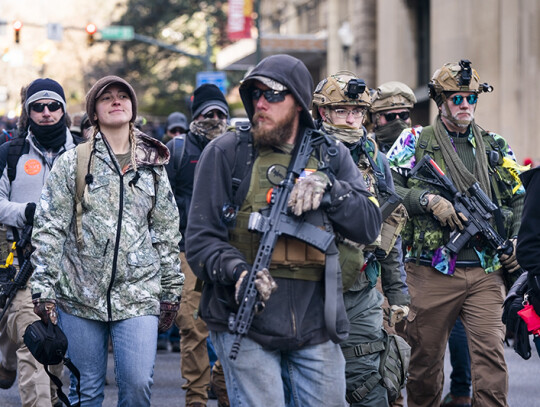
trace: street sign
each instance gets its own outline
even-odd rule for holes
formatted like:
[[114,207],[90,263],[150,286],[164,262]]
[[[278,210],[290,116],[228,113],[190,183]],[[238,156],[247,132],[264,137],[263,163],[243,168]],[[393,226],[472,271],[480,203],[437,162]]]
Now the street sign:
[[58,23],[48,23],[47,26],[47,38],[54,41],[62,41],[63,29],[63,28],[62,24]]
[[129,41],[134,39],[134,26],[110,26],[99,30],[102,40],[121,41]]
[[206,83],[210,83],[214,84],[221,90],[224,95],[227,91],[227,82],[226,73],[223,71],[203,71],[197,73],[196,78],[196,87]]

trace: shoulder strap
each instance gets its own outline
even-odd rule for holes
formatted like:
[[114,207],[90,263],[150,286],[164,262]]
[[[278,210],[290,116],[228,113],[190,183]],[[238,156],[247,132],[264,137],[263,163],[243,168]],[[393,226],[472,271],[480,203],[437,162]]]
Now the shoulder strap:
[[15,179],[16,175],[17,164],[20,157],[23,153],[24,148],[26,139],[21,137],[22,138],[16,138],[12,140],[8,143],[9,147],[7,158],[7,165],[8,177],[11,183]]
[[382,170],[382,166],[378,166],[377,157],[373,158],[368,150],[365,146],[368,145],[372,148],[374,153],[378,155],[375,142],[370,138],[366,136],[365,142],[363,142],[364,146],[365,154],[370,164],[377,179],[378,189],[381,194],[385,194],[388,193],[388,185],[386,181],[384,172]]
[[[232,170],[232,202],[236,204],[236,193],[246,175],[248,167],[251,165],[253,158],[253,143],[250,132],[251,128],[250,122],[240,122],[236,124],[236,136],[237,140],[236,145],[236,151],[235,158]],[[237,157],[246,157],[246,160],[238,160]]]
[[75,183],[76,191],[75,199],[76,213],[76,229],[77,243],[79,247],[82,247],[83,240],[82,233],[82,201],[86,184],[85,179],[88,169],[92,147],[92,142],[86,142],[81,144],[80,144],[75,147],[77,154]]
[[76,390],[78,397],[78,402],[74,404],[70,403],[68,398],[62,390],[63,384],[59,377],[51,373],[48,368],[48,365],[44,365],[45,370],[52,382],[56,385],[57,389],[57,395],[60,400],[67,406],[76,407],[80,407],[81,400],[80,383],[80,372],[77,367],[73,364],[69,358],[64,357],[63,363],[77,379]]
[[177,172],[181,167],[183,158],[185,150],[185,134],[181,134],[181,135],[174,138],[173,141],[171,154],[174,158],[174,168]]

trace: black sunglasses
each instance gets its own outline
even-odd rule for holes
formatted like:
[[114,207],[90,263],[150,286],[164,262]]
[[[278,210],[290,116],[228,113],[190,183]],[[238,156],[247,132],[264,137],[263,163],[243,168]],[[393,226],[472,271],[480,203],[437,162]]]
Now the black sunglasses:
[[226,118],[226,115],[222,112],[218,110],[212,110],[203,115],[203,117],[207,119],[212,119],[216,117],[216,115],[218,119],[222,120]]
[[465,97],[461,95],[455,95],[451,98],[453,103],[457,106],[461,104],[462,103],[464,99],[466,99],[469,105],[473,105],[477,103],[478,99],[478,95],[474,93],[470,94]]
[[404,112],[394,113],[396,112],[383,114],[387,122],[388,121],[389,122],[395,120],[398,116],[401,120],[405,120],[409,119],[410,115],[410,112],[406,111],[402,111]]
[[57,101],[52,101],[54,102],[44,103],[33,103],[31,106],[31,110],[32,110],[39,113],[43,112],[45,107],[47,107],[50,112],[54,112],[62,108],[62,104],[61,103]]
[[176,127],[169,130],[169,131],[171,134],[182,133],[180,134],[185,133],[185,130],[180,127]]
[[271,90],[273,89],[263,90],[258,88],[254,88],[252,92],[252,99],[258,101],[262,94],[269,103],[276,103],[281,102],[285,100],[285,96],[291,92],[287,90],[281,91]]

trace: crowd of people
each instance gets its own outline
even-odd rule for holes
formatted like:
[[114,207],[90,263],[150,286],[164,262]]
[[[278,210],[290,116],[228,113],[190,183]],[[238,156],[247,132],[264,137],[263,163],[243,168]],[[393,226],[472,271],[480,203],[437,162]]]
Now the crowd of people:
[[[190,122],[182,112],[172,111],[159,138],[145,133],[137,117],[138,100],[131,84],[116,75],[99,78],[86,95],[86,112],[70,118],[63,87],[51,78],[38,78],[22,88],[19,120],[4,121],[0,150],[0,223],[4,225],[2,255],[5,259],[25,229],[32,227],[31,260],[34,271],[27,285],[20,288],[0,324],[0,388],[11,388],[17,377],[22,406],[59,406],[63,404],[48,374],[22,340],[27,327],[35,321],[60,326],[68,339],[67,356],[80,372],[80,379],[71,374],[69,397],[70,405],[99,406],[103,403],[108,352],[113,351],[119,406],[150,406],[156,352],[169,342],[173,351],[180,351],[186,406],[205,407],[211,394],[221,406],[336,406],[375,407],[404,405],[404,386],[409,407],[507,406],[508,378],[503,349],[506,332],[501,317],[505,292],[523,269],[528,269],[531,303],[540,314],[540,287],[533,252],[537,238],[521,214],[537,221],[520,174],[532,188],[538,184],[518,162],[506,139],[477,125],[474,115],[481,95],[493,91],[466,59],[446,64],[434,72],[427,88],[439,112],[430,126],[415,125],[410,118],[417,98],[406,84],[394,81],[371,87],[353,72],[339,71],[319,80],[317,87],[303,62],[287,54],[265,57],[242,80],[239,91],[248,118],[231,127],[228,101],[216,85],[204,84],[193,91]],[[456,203],[455,196],[465,196],[485,206],[489,226],[505,244],[497,246]],[[453,369],[450,393],[442,395],[444,353],[449,342]],[[427,158],[448,181],[441,184],[421,171]],[[63,365],[48,366],[53,375],[62,375]]]

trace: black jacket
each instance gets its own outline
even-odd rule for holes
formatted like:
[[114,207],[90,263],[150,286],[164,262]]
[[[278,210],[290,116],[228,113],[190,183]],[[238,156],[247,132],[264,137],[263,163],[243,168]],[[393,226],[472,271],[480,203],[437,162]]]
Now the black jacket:
[[519,263],[522,268],[533,274],[540,275],[540,211],[538,208],[538,202],[540,202],[540,167],[522,173],[520,176],[526,189],[526,193],[522,215],[522,220],[518,236],[517,249],[516,255]]
[[[187,224],[187,218],[192,195],[195,170],[196,165],[205,146],[209,143],[208,139],[196,135],[190,131],[186,134],[182,141],[176,137],[167,143],[171,156],[169,163],[165,166],[178,208],[180,217],[180,231],[184,237]],[[185,238],[180,241],[180,250],[185,252]]]
[[[186,236],[186,254],[194,273],[205,282],[200,305],[201,315],[210,330],[226,332],[229,315],[238,309],[234,299],[235,283],[233,271],[238,264],[246,262],[244,254],[228,243],[229,231],[222,218],[224,204],[232,202],[232,171],[235,161],[244,159],[236,157],[236,133],[229,132],[210,143],[201,156],[196,172],[192,203],[189,215]],[[265,310],[255,317],[247,335],[263,346],[280,349],[292,349],[324,342],[329,339],[324,320],[324,281],[315,282],[296,279],[277,279],[278,289],[267,302]],[[343,143],[338,143],[339,164],[330,193],[331,201],[327,214],[336,231],[354,241],[366,244],[374,241],[380,231],[381,217],[379,209],[370,199],[360,172]],[[345,312],[338,316],[337,332],[349,326]],[[245,177],[251,177],[252,163]],[[246,191],[235,199],[242,201]]]

